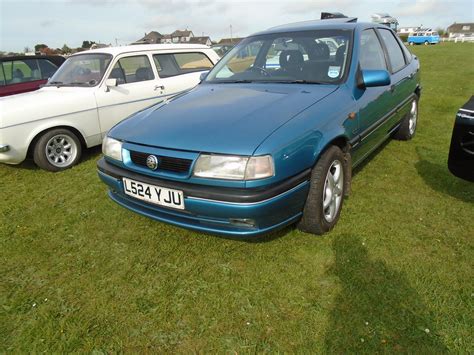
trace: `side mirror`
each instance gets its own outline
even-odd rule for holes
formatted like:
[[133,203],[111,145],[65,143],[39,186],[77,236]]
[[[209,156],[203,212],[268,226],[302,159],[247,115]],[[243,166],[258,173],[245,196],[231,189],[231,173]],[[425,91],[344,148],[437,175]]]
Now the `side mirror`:
[[204,81],[206,78],[209,72],[210,71],[204,71],[206,72],[202,72],[200,75],[200,82]]
[[115,87],[119,84],[118,83],[116,78],[108,78],[110,79],[106,79],[105,84],[108,87]]
[[358,86],[364,88],[371,87],[375,87],[386,86],[391,84],[390,74],[385,70],[361,70],[360,74],[360,78]]

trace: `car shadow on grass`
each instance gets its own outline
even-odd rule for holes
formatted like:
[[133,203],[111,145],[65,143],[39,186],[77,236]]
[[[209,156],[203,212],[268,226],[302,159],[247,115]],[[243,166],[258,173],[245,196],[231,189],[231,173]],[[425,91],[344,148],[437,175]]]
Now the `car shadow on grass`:
[[446,353],[447,349],[437,334],[432,317],[418,294],[411,286],[403,274],[392,270],[381,260],[371,259],[367,250],[359,237],[351,235],[341,235],[334,238],[332,247],[335,254],[335,264],[327,271],[339,279],[341,284],[341,291],[335,300],[333,309],[330,313],[328,329],[325,339],[325,346],[327,353],[380,353],[384,352],[423,353]]
[[448,195],[465,202],[474,203],[474,183],[463,180],[451,174],[451,173],[448,169],[447,163],[445,164],[434,163],[428,160],[421,158],[415,165],[419,175],[421,176],[428,186],[437,191]]

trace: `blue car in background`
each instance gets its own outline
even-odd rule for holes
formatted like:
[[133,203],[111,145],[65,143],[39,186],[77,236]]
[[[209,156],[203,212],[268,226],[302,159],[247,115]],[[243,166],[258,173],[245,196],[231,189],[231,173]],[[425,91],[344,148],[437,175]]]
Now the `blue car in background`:
[[[407,141],[414,136],[417,124],[420,88],[418,59],[409,52],[390,28],[372,23],[357,23],[355,19],[345,18],[297,23],[276,27],[253,35],[243,40],[223,57],[197,87],[168,101],[136,113],[110,130],[103,143],[104,158],[98,161],[98,175],[110,187],[109,196],[120,205],[144,216],[194,230],[233,236],[254,236],[296,223],[301,230],[316,234],[322,234],[332,229],[340,216],[344,196],[349,195],[352,168],[358,165],[390,136]],[[328,43],[335,45],[337,49],[329,47]]]
[[435,31],[418,31],[416,32],[410,33],[407,40],[410,45],[419,44],[429,45],[430,44],[435,44],[439,43],[439,34]]

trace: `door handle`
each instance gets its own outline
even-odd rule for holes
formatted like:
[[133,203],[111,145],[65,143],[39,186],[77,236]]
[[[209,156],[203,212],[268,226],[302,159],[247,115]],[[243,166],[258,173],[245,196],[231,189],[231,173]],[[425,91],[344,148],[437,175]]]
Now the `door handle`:
[[165,86],[163,85],[156,85],[154,88],[155,91],[159,89],[162,90],[166,89],[165,88]]
[[414,77],[414,73],[412,73],[407,76],[408,79],[412,79]]
[[396,85],[391,85],[390,88],[390,92],[394,93],[393,92],[395,91]]

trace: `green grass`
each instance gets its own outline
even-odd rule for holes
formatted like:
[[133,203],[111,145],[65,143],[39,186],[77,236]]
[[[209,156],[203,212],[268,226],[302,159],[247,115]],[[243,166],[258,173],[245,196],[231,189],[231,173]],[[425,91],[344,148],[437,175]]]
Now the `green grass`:
[[321,238],[302,233],[293,228],[249,242],[196,233],[153,221],[119,207],[106,197],[106,188],[96,176],[95,164],[100,155],[98,148],[89,151],[80,165],[66,172],[53,174],[38,170],[29,162],[18,167],[0,165],[0,352],[21,351],[47,351],[234,352],[242,353],[269,352],[409,352],[413,353],[474,352],[473,327],[474,286],[473,281],[474,185],[452,176],[447,169],[447,158],[452,128],[456,111],[474,91],[473,44],[444,44],[412,48],[422,62],[423,95],[420,104],[419,130],[414,140],[409,142],[391,141],[354,175],[352,196],[346,200],[339,223],[333,232]]

